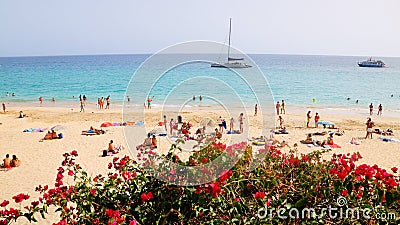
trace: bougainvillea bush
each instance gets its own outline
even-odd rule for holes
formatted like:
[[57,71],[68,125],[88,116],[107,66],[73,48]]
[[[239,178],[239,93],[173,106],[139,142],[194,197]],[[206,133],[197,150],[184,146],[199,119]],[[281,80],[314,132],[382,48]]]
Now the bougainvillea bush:
[[[59,224],[355,224],[367,224],[400,223],[400,218],[397,211],[400,207],[399,176],[395,167],[389,172],[375,165],[355,164],[361,157],[359,153],[341,155],[333,154],[331,160],[326,161],[322,159],[323,150],[313,152],[309,154],[300,154],[294,149],[285,154],[270,145],[258,151],[265,156],[255,170],[248,171],[254,149],[245,143],[241,143],[227,147],[222,144],[214,142],[192,155],[187,162],[183,162],[171,151],[165,158],[187,166],[203,165],[226,152],[235,153],[240,158],[234,167],[219,174],[217,179],[202,185],[188,186],[171,185],[146,173],[141,164],[127,156],[120,158],[116,157],[108,164],[109,172],[107,176],[99,175],[91,178],[79,164],[78,151],[63,154],[65,158],[58,170],[54,187],[40,186],[35,189],[43,196],[21,209],[8,208],[9,201],[24,202],[31,200],[28,195],[22,193],[0,203],[0,225],[25,219],[34,222],[40,215],[44,218],[49,211],[48,207],[53,205],[60,214]],[[351,209],[368,210],[368,217],[330,215],[326,208],[335,208],[337,212]],[[149,163],[157,163],[153,157],[155,153],[151,150],[140,153],[142,159]],[[163,167],[164,176],[171,176],[171,180],[176,179],[177,172],[173,168]],[[294,210],[312,209],[316,212],[297,216]],[[377,215],[384,215],[384,213],[396,214],[396,218],[384,218],[376,219]],[[66,177],[74,179],[74,185],[64,185]],[[213,173],[212,169],[206,173]]]

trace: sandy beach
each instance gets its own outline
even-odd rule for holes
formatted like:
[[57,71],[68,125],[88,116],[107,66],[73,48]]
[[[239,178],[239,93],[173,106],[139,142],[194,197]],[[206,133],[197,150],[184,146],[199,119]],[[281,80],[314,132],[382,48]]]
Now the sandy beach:
[[[132,155],[125,140],[124,127],[120,126],[105,127],[106,133],[102,135],[86,136],[80,133],[92,126],[98,129],[103,122],[122,122],[122,109],[118,108],[107,110],[101,110],[94,108],[87,109],[85,113],[80,113],[78,109],[74,109],[59,107],[28,107],[14,106],[8,108],[6,113],[0,113],[0,154],[3,160],[6,154],[17,155],[23,164],[17,168],[0,172],[0,199],[10,199],[14,195],[20,193],[27,193],[33,198],[40,197],[34,190],[36,186],[45,184],[54,185],[56,171],[63,159],[62,154],[76,149],[79,154],[78,163],[92,175],[103,173],[107,173],[107,165],[113,157],[101,157],[102,150],[106,149],[109,141],[113,140],[115,144],[122,144],[126,148],[116,156]],[[311,109],[314,115],[316,111],[321,112],[321,120],[329,120],[346,133],[342,136],[334,136],[334,142],[342,148],[336,148],[329,154],[360,152],[363,158],[359,163],[376,164],[388,170],[394,166],[400,166],[400,142],[385,142],[379,139],[382,135],[374,134],[372,139],[365,139],[365,123],[368,116],[365,112],[354,113],[343,110],[339,113],[322,109]],[[280,141],[286,140],[292,148],[296,142],[298,151],[306,153],[319,149],[318,147],[309,147],[298,142],[305,139],[307,133],[312,133],[320,131],[332,131],[321,126],[317,128],[306,128],[306,108],[298,108],[292,111],[289,107],[283,117],[289,134],[275,135],[276,139]],[[398,116],[390,116],[372,116],[376,128],[383,130],[390,129],[394,131],[394,138],[399,138],[400,120]],[[216,122],[219,116],[225,113],[209,109],[200,111],[182,112],[184,120],[196,124],[206,117],[211,118]],[[61,124],[65,129],[58,131],[64,134],[64,139],[39,142],[44,136],[46,132],[22,132],[29,128],[48,128]],[[249,125],[249,136],[258,136],[257,130],[261,128],[260,115],[256,117],[252,115],[245,119],[245,127]],[[161,112],[158,108],[146,111],[146,124],[153,125],[158,124]],[[158,153],[164,153],[168,151],[170,143],[166,137],[158,137],[159,145]],[[131,126],[133,133],[137,132],[137,136],[133,137],[133,141],[138,145],[143,142],[144,136],[140,127]],[[353,136],[362,144],[354,145],[348,143]],[[17,118],[20,110],[27,114],[26,118]],[[312,137],[317,140],[325,140],[328,135]],[[190,152],[182,152],[181,158],[189,157]],[[223,140],[229,143],[229,135],[223,134]],[[288,151],[289,147],[284,147],[283,151]],[[51,220],[47,220],[43,223],[51,223]],[[137,111],[138,114],[142,113],[143,109]]]

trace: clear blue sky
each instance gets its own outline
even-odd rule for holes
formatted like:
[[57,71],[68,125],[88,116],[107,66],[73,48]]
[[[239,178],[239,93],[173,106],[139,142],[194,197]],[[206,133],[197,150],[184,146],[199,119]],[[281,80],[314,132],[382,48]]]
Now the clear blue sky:
[[117,0],[0,0],[0,56],[47,55],[84,54],[153,53],[170,45],[189,40],[210,40],[224,42],[227,38],[229,17],[233,17],[233,45],[247,53],[288,54],[356,55],[369,56],[400,56],[400,0],[394,0],[279,0],[240,1],[232,0],[227,1],[209,0],[193,1]]

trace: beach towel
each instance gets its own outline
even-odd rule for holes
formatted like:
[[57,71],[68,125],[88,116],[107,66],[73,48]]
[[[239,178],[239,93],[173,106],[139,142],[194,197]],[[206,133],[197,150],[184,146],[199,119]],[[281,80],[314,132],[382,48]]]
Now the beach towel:
[[378,138],[381,140],[387,142],[400,142],[400,140],[393,138]]
[[336,144],[332,144],[330,145],[325,145],[322,147],[327,148],[340,148],[342,147]]
[[136,124],[136,126],[140,126],[144,125],[144,122],[142,121],[138,121],[140,122],[136,122],[135,126]]
[[27,129],[26,129],[22,132],[43,132],[48,129],[46,128],[29,128]]
[[92,130],[86,130],[88,131],[85,130],[83,131],[82,131],[81,135],[87,135],[85,136],[94,135],[99,135],[97,134]]

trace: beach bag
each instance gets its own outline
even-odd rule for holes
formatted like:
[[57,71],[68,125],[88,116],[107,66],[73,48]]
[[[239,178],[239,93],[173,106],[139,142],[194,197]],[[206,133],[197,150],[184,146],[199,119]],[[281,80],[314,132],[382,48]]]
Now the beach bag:
[[103,150],[103,152],[102,157],[106,157],[107,155],[107,150]]
[[58,134],[59,139],[62,139],[63,138],[63,134],[61,133]]

